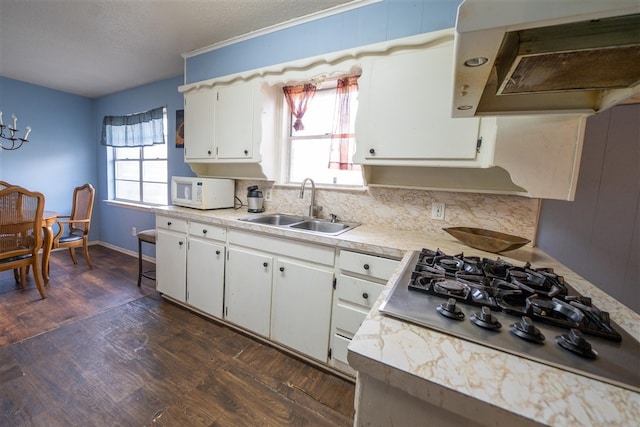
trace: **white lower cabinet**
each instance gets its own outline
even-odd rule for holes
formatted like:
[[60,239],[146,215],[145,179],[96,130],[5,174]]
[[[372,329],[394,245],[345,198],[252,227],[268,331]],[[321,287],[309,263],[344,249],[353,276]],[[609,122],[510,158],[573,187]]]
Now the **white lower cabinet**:
[[234,248],[228,248],[225,284],[226,288],[225,309],[225,318],[229,321],[265,337],[269,336],[271,309],[272,268],[273,262],[272,256]]
[[186,277],[187,225],[186,221],[163,216],[156,216],[156,228],[157,232],[156,243],[156,287],[158,291],[179,301],[186,302]]
[[347,359],[347,347],[353,337],[379,296],[388,280],[400,263],[396,260],[344,250],[339,253],[337,266],[340,272],[336,281],[336,287],[333,297],[333,305],[331,322],[330,365],[335,368],[349,374],[355,375],[355,371],[349,366]]
[[158,291],[178,301],[188,304],[201,311],[222,319],[224,287],[224,271],[226,228],[158,215],[156,219],[157,238],[156,243],[156,259],[157,281],[156,286]]
[[315,359],[327,361],[332,295],[333,271],[304,265],[294,262],[278,260],[274,275],[272,295],[271,339],[301,352]]
[[187,253],[186,286],[187,291],[186,302],[190,305],[206,313],[219,318],[223,317],[223,308],[224,286],[226,228],[212,225],[191,222],[189,226],[188,247]]
[[333,282],[334,248],[293,241],[233,229],[228,232],[229,249],[227,258],[225,290],[225,319],[231,322],[319,361],[327,363]]

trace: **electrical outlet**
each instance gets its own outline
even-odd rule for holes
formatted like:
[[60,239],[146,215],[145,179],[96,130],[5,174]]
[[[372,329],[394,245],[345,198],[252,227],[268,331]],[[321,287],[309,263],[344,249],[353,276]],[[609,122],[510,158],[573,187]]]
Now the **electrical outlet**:
[[432,204],[432,208],[431,219],[438,220],[444,220],[445,216],[445,203],[435,202]]
[[268,202],[271,202],[272,200],[272,189],[268,188],[270,189],[266,189],[264,195],[264,200]]
[[133,237],[134,235],[134,238],[137,234],[137,232],[136,227],[132,227],[131,233]]

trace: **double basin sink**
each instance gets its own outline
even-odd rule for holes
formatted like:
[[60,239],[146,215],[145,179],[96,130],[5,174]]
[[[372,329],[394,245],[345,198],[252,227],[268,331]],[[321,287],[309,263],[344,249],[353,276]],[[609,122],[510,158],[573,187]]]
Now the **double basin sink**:
[[242,221],[258,224],[290,229],[293,230],[310,232],[325,235],[338,235],[356,227],[361,224],[356,223],[342,222],[333,222],[326,220],[301,216],[277,213],[278,214],[272,214],[258,215],[239,219]]

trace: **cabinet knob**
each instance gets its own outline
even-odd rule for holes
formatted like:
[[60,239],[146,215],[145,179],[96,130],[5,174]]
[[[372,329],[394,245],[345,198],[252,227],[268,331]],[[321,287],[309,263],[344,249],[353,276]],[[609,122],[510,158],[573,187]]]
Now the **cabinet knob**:
[[369,270],[370,267],[369,264],[364,264],[363,267],[365,270]]
[[208,155],[211,155],[213,153],[211,152],[213,151],[209,150],[207,151]]
[[170,222],[169,220],[167,223],[167,226],[171,226],[172,224],[171,220]]
[[263,267],[266,267],[264,268],[268,267],[268,263],[266,262],[265,262],[263,263]]
[[207,229],[203,229],[202,232],[204,234],[208,233],[207,232]]
[[369,153],[373,155],[374,153],[375,155],[375,149],[371,148],[369,151]]
[[281,272],[284,272],[285,268],[281,266],[279,269]]
[[182,246],[184,242],[182,241],[180,241],[179,244],[179,246]]
[[368,299],[368,292],[367,294],[366,292],[362,294],[362,296],[364,299]]
[[215,254],[216,252],[216,255],[220,255],[221,251],[220,253],[220,250],[216,250]]
[[245,149],[244,152],[245,155],[248,155],[248,150]]

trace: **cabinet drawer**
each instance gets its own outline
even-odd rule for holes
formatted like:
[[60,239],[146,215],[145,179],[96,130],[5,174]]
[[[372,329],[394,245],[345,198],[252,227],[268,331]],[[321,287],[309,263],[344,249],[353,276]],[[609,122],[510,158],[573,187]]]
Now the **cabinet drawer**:
[[358,308],[345,306],[339,304],[334,309],[333,318],[334,332],[347,337],[348,338],[352,338],[355,334],[368,313]]
[[348,346],[351,340],[344,337],[338,335],[334,335],[333,339],[332,352],[332,358],[337,360],[343,363],[348,364],[347,356],[348,350]]
[[350,338],[355,334],[357,330],[384,288],[383,285],[343,275],[340,275],[338,279],[334,299],[333,323],[334,331]]
[[308,261],[313,263],[333,266],[335,252],[333,248],[325,246],[310,244],[289,240],[281,239],[256,233],[232,229],[228,231],[229,244],[238,245],[274,254],[281,255]]
[[158,215],[156,217],[156,228],[170,230],[178,232],[187,233],[187,224],[186,220],[179,219]]
[[337,282],[335,294],[339,304],[341,302],[361,306],[367,313],[371,308],[384,288],[384,285],[340,274]]
[[342,270],[347,271],[374,278],[386,281],[390,278],[399,264],[399,261],[389,259],[376,256],[347,251],[340,251],[338,266]]
[[209,224],[206,224],[194,222],[189,222],[189,234],[192,236],[221,241],[226,241],[226,228]]

